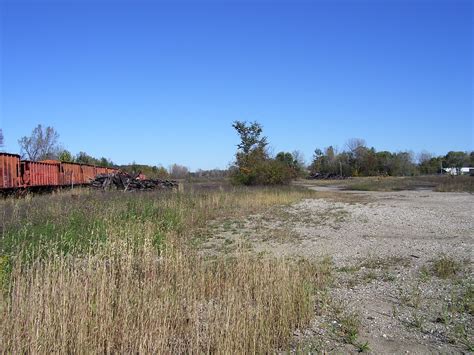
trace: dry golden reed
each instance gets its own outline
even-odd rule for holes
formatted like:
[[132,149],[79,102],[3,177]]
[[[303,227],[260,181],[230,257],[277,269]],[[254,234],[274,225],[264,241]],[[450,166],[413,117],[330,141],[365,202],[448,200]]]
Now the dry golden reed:
[[[169,215],[135,210],[137,206],[154,199],[153,195],[132,195],[127,197],[128,208],[122,209],[124,200],[120,197],[104,210],[105,219],[97,223],[97,229],[77,229],[81,234],[107,232],[106,240],[78,253],[55,249],[39,254],[32,260],[9,254],[12,267],[8,284],[0,299],[0,351],[12,353],[105,353],[128,352],[184,353],[262,353],[288,349],[294,330],[307,325],[314,311],[314,290],[324,286],[325,274],[317,267],[307,262],[257,257],[248,253],[206,259],[183,241],[192,234],[192,226],[227,213],[240,214],[278,204],[292,202],[304,196],[303,192],[258,190],[247,192],[220,192],[190,196],[172,196],[151,202],[166,206]],[[165,233],[165,240],[156,243],[157,230]],[[64,206],[75,216],[80,206]],[[115,213],[120,213],[124,221],[116,224]],[[53,207],[48,221],[54,220],[56,211]],[[95,208],[93,195],[88,208]],[[57,231],[64,232],[61,228],[55,227]]]

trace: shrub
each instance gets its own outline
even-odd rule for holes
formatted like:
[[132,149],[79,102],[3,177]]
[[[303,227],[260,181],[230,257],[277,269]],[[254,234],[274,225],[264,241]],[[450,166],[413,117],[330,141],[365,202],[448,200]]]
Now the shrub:
[[294,175],[293,170],[285,164],[279,161],[272,159],[267,159],[259,162],[256,162],[254,166],[246,168],[234,169],[232,176],[233,184],[252,185],[282,185],[289,184]]
[[234,184],[249,185],[278,185],[287,184],[297,175],[295,167],[299,164],[290,153],[279,153],[275,159],[270,158],[266,147],[268,143],[266,137],[262,136],[263,127],[256,122],[249,124],[245,122],[236,121],[233,125],[242,140],[238,147],[235,165],[232,170],[231,176]]

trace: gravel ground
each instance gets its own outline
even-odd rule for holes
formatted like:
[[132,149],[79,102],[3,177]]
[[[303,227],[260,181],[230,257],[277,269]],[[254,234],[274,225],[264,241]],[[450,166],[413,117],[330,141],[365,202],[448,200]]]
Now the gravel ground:
[[[395,255],[406,256],[417,255],[419,264],[441,253],[452,254],[464,257],[471,257],[473,252],[474,232],[474,195],[461,193],[445,193],[406,191],[408,192],[378,192],[362,193],[369,195],[373,202],[361,204],[351,204],[318,199],[306,200],[290,208],[288,212],[297,216],[307,217],[293,228],[306,239],[301,250],[310,255],[332,255],[336,264],[344,263],[351,259],[376,255],[382,257]],[[321,217],[331,216],[321,224]]]
[[[295,347],[304,351],[355,352],[363,350],[379,354],[408,353],[468,353],[474,350],[474,289],[472,267],[474,236],[474,195],[467,193],[440,193],[429,191],[376,192],[357,192],[346,198],[350,192],[324,187],[323,198],[305,200],[270,216],[253,216],[236,227],[222,232],[226,241],[238,234],[246,239],[253,238],[252,247],[257,251],[279,256],[301,256],[314,260],[329,257],[333,259],[335,280],[329,292],[333,310],[316,314],[311,327],[295,333]],[[351,317],[356,318],[360,324],[356,335],[349,339],[344,331],[351,322]],[[447,275],[439,276],[436,271],[437,264],[454,269]]]
[[[274,245],[277,253],[303,255],[310,257],[332,256],[337,271],[335,285],[331,291],[332,297],[344,304],[347,310],[358,315],[361,323],[356,346],[327,335],[325,341],[325,349],[333,351],[357,351],[366,342],[373,353],[460,353],[472,351],[474,344],[473,332],[472,265],[474,238],[474,195],[466,193],[439,193],[428,191],[404,191],[400,192],[366,192],[358,194],[371,202],[350,204],[319,199],[306,200],[288,209],[289,213],[301,219],[292,226],[303,238],[302,242],[291,248]],[[433,265],[440,259],[456,262],[457,272],[443,279],[432,275]],[[312,330],[318,332],[336,326],[344,326],[344,319],[340,322],[334,314],[328,314],[314,319]],[[455,306],[456,302],[463,303],[462,310]]]

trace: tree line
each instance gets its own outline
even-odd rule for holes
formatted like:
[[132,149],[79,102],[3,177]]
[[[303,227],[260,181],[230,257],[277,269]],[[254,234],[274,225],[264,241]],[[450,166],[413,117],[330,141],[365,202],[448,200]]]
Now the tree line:
[[33,130],[30,136],[25,136],[19,139],[18,143],[20,147],[20,154],[23,159],[27,159],[32,161],[53,160],[59,160],[65,162],[71,162],[108,167],[114,166],[114,164],[111,160],[104,157],[96,158],[84,152],[79,152],[78,154],[74,155],[59,143],[59,133],[51,126],[44,127],[39,123]]
[[412,152],[400,152],[378,151],[373,147],[369,148],[363,139],[350,139],[345,146],[348,148],[340,152],[331,145],[323,150],[316,148],[309,170],[312,175],[322,174],[346,176],[410,176],[424,174],[434,174],[441,173],[443,168],[452,168],[459,169],[463,167],[474,166],[474,152],[449,151],[446,155],[438,156],[434,156],[426,152],[421,153],[417,158]]
[[[27,159],[32,161],[53,160],[76,163],[93,165],[105,167],[115,167],[130,173],[136,173],[140,172],[151,178],[173,178],[178,179],[187,177],[190,170],[186,167],[178,164],[171,165],[168,170],[161,166],[157,166],[133,163],[124,165],[117,165],[110,159],[103,157],[97,158],[92,156],[85,152],[80,152],[74,155],[59,143],[59,134],[54,128],[49,126],[45,127],[40,124],[33,129],[31,135],[20,138],[18,142],[22,159]],[[0,147],[3,147],[3,135],[0,129]]]
[[[421,153],[417,158],[412,152],[377,151],[374,147],[368,147],[365,140],[356,138],[348,140],[343,151],[333,146],[315,150],[311,161],[307,166],[301,153],[297,151],[291,152],[282,152],[272,155],[268,148],[268,138],[263,135],[263,126],[257,122],[234,121],[232,125],[240,139],[235,156],[235,160],[227,170],[201,170],[191,173],[187,167],[175,163],[167,169],[161,166],[154,166],[134,163],[118,166],[111,160],[104,157],[96,158],[82,151],[74,155],[59,143],[59,133],[52,127],[44,127],[40,125],[34,128],[30,136],[21,137],[18,141],[22,158],[37,161],[49,159],[108,167],[114,166],[131,173],[141,172],[150,177],[183,179],[191,177],[221,178],[230,176],[234,183],[246,185],[269,185],[286,184],[298,177],[339,176],[343,177],[366,176],[406,176],[443,173],[442,168],[451,168],[474,167],[474,152],[450,151],[446,155],[434,156],[426,152]],[[3,144],[3,134],[0,129],[0,148]]]
[[345,177],[368,176],[407,176],[442,173],[444,168],[455,168],[459,171],[462,167],[474,167],[474,152],[450,151],[446,155],[436,156],[423,152],[416,158],[412,152],[405,151],[401,152],[378,151],[373,147],[369,148],[363,139],[354,138],[347,141],[345,149],[340,151],[333,146],[315,150],[310,164],[306,166],[301,154],[297,152],[280,152],[273,157],[269,154],[267,137],[263,136],[263,127],[257,122],[248,123],[243,121],[234,121],[233,126],[241,140],[237,147],[236,158],[231,170],[231,175],[235,183],[247,185],[262,184],[283,184],[287,183],[296,177]]

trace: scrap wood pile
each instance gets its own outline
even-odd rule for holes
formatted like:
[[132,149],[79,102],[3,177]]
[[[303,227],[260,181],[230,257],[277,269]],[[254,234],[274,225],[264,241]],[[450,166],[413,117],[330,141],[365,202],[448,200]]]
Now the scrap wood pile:
[[309,179],[331,179],[340,180],[348,178],[346,177],[338,174],[330,173],[314,173],[309,176]]
[[140,173],[132,175],[124,172],[117,172],[119,173],[105,174],[100,174],[96,176],[94,180],[91,181],[91,187],[93,188],[106,190],[109,189],[114,189],[126,191],[148,190],[163,189],[171,189],[178,187],[178,183],[173,180],[151,179],[139,178],[143,176]]

